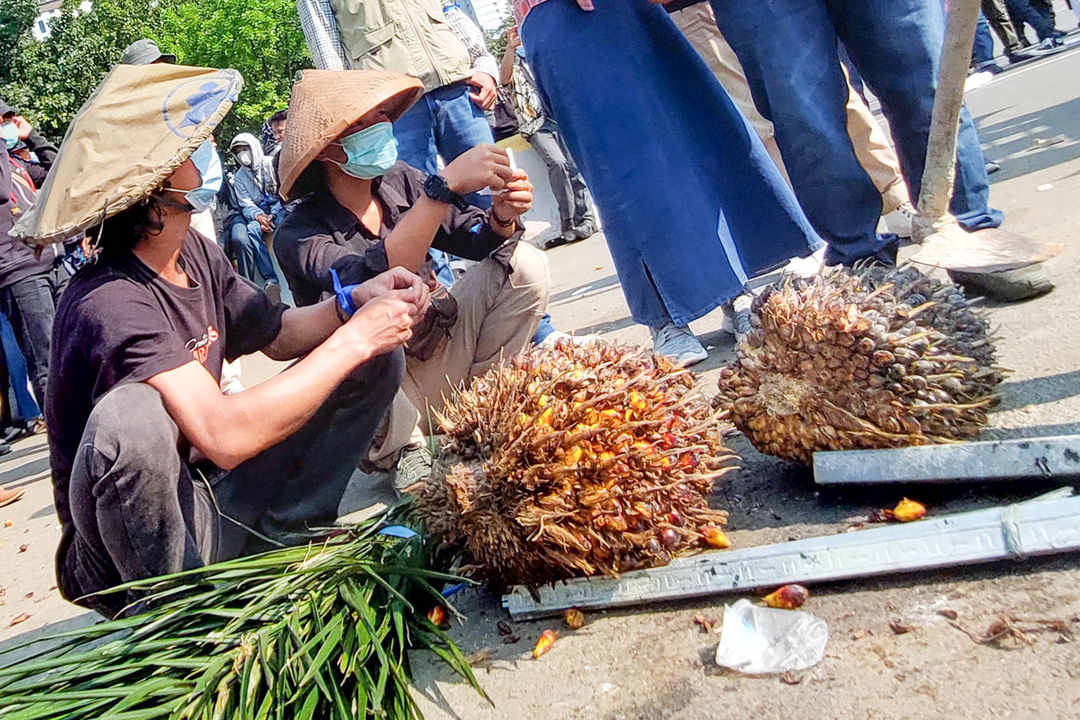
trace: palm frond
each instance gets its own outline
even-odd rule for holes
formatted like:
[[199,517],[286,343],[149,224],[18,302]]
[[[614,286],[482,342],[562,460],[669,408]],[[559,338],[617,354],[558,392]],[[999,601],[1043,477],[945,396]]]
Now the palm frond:
[[0,670],[0,717],[4,720],[250,720],[327,718],[341,720],[373,716],[409,720],[422,717],[409,691],[408,648],[430,648],[483,696],[469,665],[447,634],[425,617],[432,604],[446,604],[436,587],[461,578],[428,569],[429,553],[420,536],[409,539],[377,534],[378,520],[357,525],[318,541],[113,588],[140,597],[141,613],[46,638],[28,658]]

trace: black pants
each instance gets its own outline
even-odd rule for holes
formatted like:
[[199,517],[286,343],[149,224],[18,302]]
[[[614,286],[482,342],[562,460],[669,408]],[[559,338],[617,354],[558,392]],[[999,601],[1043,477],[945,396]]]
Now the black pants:
[[336,519],[338,504],[349,480],[400,385],[404,370],[404,354],[400,350],[366,362],[344,381],[303,428],[290,437],[230,471],[188,465],[177,452],[178,428],[165,409],[160,395],[149,384],[119,385],[100,399],[90,415],[72,469],[68,493],[75,534],[62,543],[57,558],[59,586],[63,596],[112,617],[134,598],[119,594],[78,600],[83,596],[126,582],[181,571],[269,548],[266,538],[287,544],[308,528],[328,527]]
[[38,403],[44,409],[47,383],[53,320],[56,304],[70,277],[60,265],[54,271],[24,278],[0,289],[0,310],[8,317],[19,345],[26,359],[29,377]]

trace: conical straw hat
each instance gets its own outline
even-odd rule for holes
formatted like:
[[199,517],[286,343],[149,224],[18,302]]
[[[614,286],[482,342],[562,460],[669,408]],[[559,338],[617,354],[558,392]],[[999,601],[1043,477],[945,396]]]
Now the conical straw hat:
[[31,208],[17,222],[11,233],[32,245],[44,245],[69,237],[133,205],[152,192],[187,159],[211,133],[234,102],[244,82],[237,71],[164,64],[140,66],[118,65],[110,72],[73,119],[51,171]]
[[288,200],[306,192],[305,182],[298,182],[316,156],[344,131],[372,110],[383,107],[392,121],[396,121],[424,92],[422,83],[417,79],[396,73],[373,70],[303,70],[299,81],[293,85],[285,131],[279,160],[280,194]]

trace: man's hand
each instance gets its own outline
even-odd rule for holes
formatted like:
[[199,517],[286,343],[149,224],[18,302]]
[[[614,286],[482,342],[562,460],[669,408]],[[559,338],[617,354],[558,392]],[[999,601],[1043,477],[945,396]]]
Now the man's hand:
[[361,309],[376,298],[394,296],[412,304],[412,316],[419,319],[426,312],[430,297],[429,289],[421,277],[402,267],[394,267],[359,285],[352,292],[353,303]]
[[268,214],[259,214],[256,219],[263,233],[268,233],[273,232],[274,226],[273,218]]
[[468,194],[489,186],[494,191],[501,191],[513,176],[508,155],[505,150],[489,144],[481,144],[472,148],[461,155],[444,168],[442,175],[450,189],[460,194]]
[[34,129],[29,122],[19,114],[14,117],[14,122],[16,126],[19,139],[23,141],[27,140]]
[[507,183],[504,190],[492,198],[492,212],[498,219],[508,220],[513,216],[519,216],[525,214],[531,207],[533,195],[533,187],[526,172],[519,168],[514,174],[512,179]]
[[414,313],[415,308],[410,290],[395,290],[389,294],[372,299],[356,312],[337,332],[345,333],[349,340],[363,347],[369,357],[374,357],[395,349],[408,342],[412,335],[412,328],[416,320]]
[[514,51],[522,45],[520,35],[517,26],[514,25],[507,29],[507,50]]
[[485,110],[492,110],[497,102],[496,83],[495,78],[485,72],[474,72],[474,73],[468,81],[469,84],[477,88],[477,92],[469,94],[470,99],[481,108]]

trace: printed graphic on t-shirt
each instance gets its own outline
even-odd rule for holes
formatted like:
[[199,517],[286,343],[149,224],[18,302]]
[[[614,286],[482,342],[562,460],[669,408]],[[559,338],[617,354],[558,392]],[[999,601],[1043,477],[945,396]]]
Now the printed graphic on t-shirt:
[[202,364],[205,364],[208,358],[211,345],[219,339],[219,334],[212,324],[207,326],[207,332],[200,338],[193,338],[186,343],[186,348],[196,360]]

